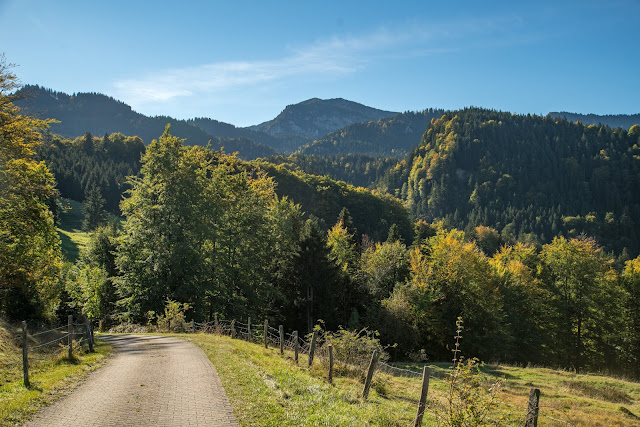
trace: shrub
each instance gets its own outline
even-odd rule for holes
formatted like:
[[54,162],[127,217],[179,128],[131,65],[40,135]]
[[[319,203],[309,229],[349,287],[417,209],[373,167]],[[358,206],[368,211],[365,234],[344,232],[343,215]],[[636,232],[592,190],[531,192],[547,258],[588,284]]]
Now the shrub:
[[186,332],[188,329],[185,319],[185,311],[189,309],[190,307],[188,303],[181,303],[168,299],[167,298],[164,311],[164,315],[157,315],[157,324],[159,329],[171,332]]

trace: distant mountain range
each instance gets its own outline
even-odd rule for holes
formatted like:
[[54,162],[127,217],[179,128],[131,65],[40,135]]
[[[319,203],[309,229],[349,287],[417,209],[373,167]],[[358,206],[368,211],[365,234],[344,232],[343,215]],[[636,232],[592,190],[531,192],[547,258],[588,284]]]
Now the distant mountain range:
[[[166,124],[170,122],[173,135],[186,138],[189,145],[206,145],[210,142],[213,148],[224,147],[225,153],[238,152],[239,157],[247,160],[283,153],[295,153],[307,155],[359,155],[391,157],[403,157],[418,145],[431,120],[439,118],[446,112],[437,108],[418,112],[397,113],[377,109],[340,98],[325,100],[314,98],[288,106],[274,119],[257,125],[243,128],[209,118],[196,118],[188,120],[180,120],[165,116],[150,117],[133,111],[129,105],[110,97],[96,93],[79,93],[71,95],[29,84],[19,91],[20,100],[16,103],[38,117],[55,119],[60,122],[51,125],[51,132],[69,138],[75,138],[88,132],[95,136],[120,132],[126,135],[139,136],[146,144],[161,135]],[[572,122],[579,121],[585,124],[602,124],[627,129],[634,124],[640,123],[640,115],[586,115],[563,112],[551,112],[549,117],[563,117]]]
[[585,114],[581,114],[565,112],[550,112],[548,115],[553,118],[563,117],[572,122],[580,122],[586,125],[596,125],[600,124],[615,128],[620,127],[627,130],[632,126],[637,124],[640,125],[640,114],[626,115],[628,114],[607,115]]
[[119,132],[140,137],[146,144],[161,135],[167,122],[171,124],[173,134],[186,139],[189,145],[205,145],[210,142],[214,148],[224,147],[226,152],[238,152],[240,157],[247,159],[272,155],[278,153],[289,153],[309,143],[315,138],[357,122],[368,121],[397,115],[397,113],[380,110],[342,99],[321,100],[316,98],[288,106],[273,120],[254,126],[243,128],[209,118],[196,118],[188,120],[180,120],[165,116],[149,117],[136,112],[128,105],[111,97],[96,93],[79,93],[71,95],[34,85],[28,85],[21,89],[17,104],[38,117],[55,119],[60,122],[51,125],[51,132],[69,138],[74,138],[88,132],[95,136]]
[[61,122],[50,125],[51,132],[69,138],[75,138],[88,132],[96,136],[120,132],[126,135],[138,136],[147,144],[161,135],[167,123],[171,124],[172,134],[186,139],[189,145],[207,145],[210,141],[214,148],[224,147],[226,153],[237,152],[241,158],[250,159],[276,154],[275,150],[269,146],[247,138],[243,135],[213,135],[192,123],[165,116],[148,117],[134,111],[127,104],[104,95],[95,93],[79,93],[71,95],[36,86],[29,85],[22,88],[18,95],[21,99],[15,103],[26,109],[28,113],[43,118],[52,118]]

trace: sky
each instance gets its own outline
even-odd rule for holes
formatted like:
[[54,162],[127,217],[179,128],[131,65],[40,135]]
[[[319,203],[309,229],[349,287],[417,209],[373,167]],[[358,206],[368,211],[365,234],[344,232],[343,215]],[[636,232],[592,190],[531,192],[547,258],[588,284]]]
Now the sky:
[[0,48],[23,84],[35,84],[67,93],[99,92],[125,102],[144,115],[168,115],[177,118],[208,117],[243,127],[272,119],[287,106],[311,98],[343,98],[389,111],[422,110],[429,107],[451,109],[478,106],[519,113],[547,114],[552,111],[604,114],[640,114],[640,0],[519,1],[329,1],[170,1],[154,0],[69,1],[0,0]]

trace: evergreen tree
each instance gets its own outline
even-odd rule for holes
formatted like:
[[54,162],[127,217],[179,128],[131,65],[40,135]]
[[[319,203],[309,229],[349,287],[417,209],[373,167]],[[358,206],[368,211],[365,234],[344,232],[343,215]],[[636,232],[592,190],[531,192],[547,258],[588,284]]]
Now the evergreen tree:
[[402,243],[402,239],[399,232],[397,224],[393,223],[389,229],[387,240],[388,243],[398,242]]
[[104,211],[105,200],[102,196],[98,187],[92,186],[85,196],[85,200],[83,206],[84,219],[83,220],[82,227],[84,231],[90,231],[100,226],[105,224],[107,218],[105,210]]
[[343,207],[338,216],[336,224],[338,224],[345,229],[348,235],[352,238],[354,242],[357,242],[356,238],[357,236],[357,231],[353,223],[352,217],[349,211],[346,207]]

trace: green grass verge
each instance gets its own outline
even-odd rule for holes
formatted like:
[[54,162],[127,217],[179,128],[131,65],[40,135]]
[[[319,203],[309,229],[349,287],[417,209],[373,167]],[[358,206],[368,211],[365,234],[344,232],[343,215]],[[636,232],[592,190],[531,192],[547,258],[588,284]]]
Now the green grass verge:
[[[201,347],[217,369],[224,387],[241,425],[246,426],[361,426],[365,425],[398,426],[412,425],[417,409],[415,403],[419,398],[420,378],[396,376],[376,373],[370,396],[366,402],[359,397],[362,390],[362,380],[337,376],[332,387],[326,380],[326,369],[316,361],[312,370],[306,369],[307,357],[301,355],[299,367],[294,364],[290,351],[280,356],[279,350],[215,335],[179,335]],[[481,369],[487,385],[498,378],[504,382],[495,405],[485,421],[490,425],[522,425],[526,411],[528,394],[531,387],[540,388],[542,392],[539,424],[545,426],[567,426],[565,422],[555,421],[551,418],[582,426],[617,426],[640,425],[640,383],[598,375],[585,375],[550,369],[486,365]],[[431,365],[433,378],[430,382],[428,404],[423,426],[436,425],[436,412],[443,411],[447,403],[448,384],[446,380],[449,363]],[[403,368],[419,372],[423,366],[415,364],[403,364]]]
[[58,353],[46,358],[31,362],[30,372],[30,388],[23,386],[21,358],[11,357],[19,362],[6,365],[0,365],[0,418],[0,426],[20,425],[44,406],[49,404],[73,390],[87,375],[105,362],[112,349],[111,345],[98,339],[95,346],[95,353],[81,353],[73,363],[65,359],[66,349],[61,349]]
[[[315,363],[311,371],[305,368],[307,364],[306,356],[301,356],[299,366],[295,365],[289,353],[284,357],[280,356],[279,350],[215,335],[180,335],[201,347],[217,369],[223,385],[241,425],[250,426],[361,426],[369,425],[388,426],[407,426],[414,420],[416,409],[410,401],[380,395],[375,388],[380,389],[380,385],[374,386],[367,401],[361,400],[362,383],[356,379],[339,377],[335,379],[335,385],[329,385],[324,377],[326,373],[320,364]],[[432,416],[426,415],[424,426],[434,422]]]

